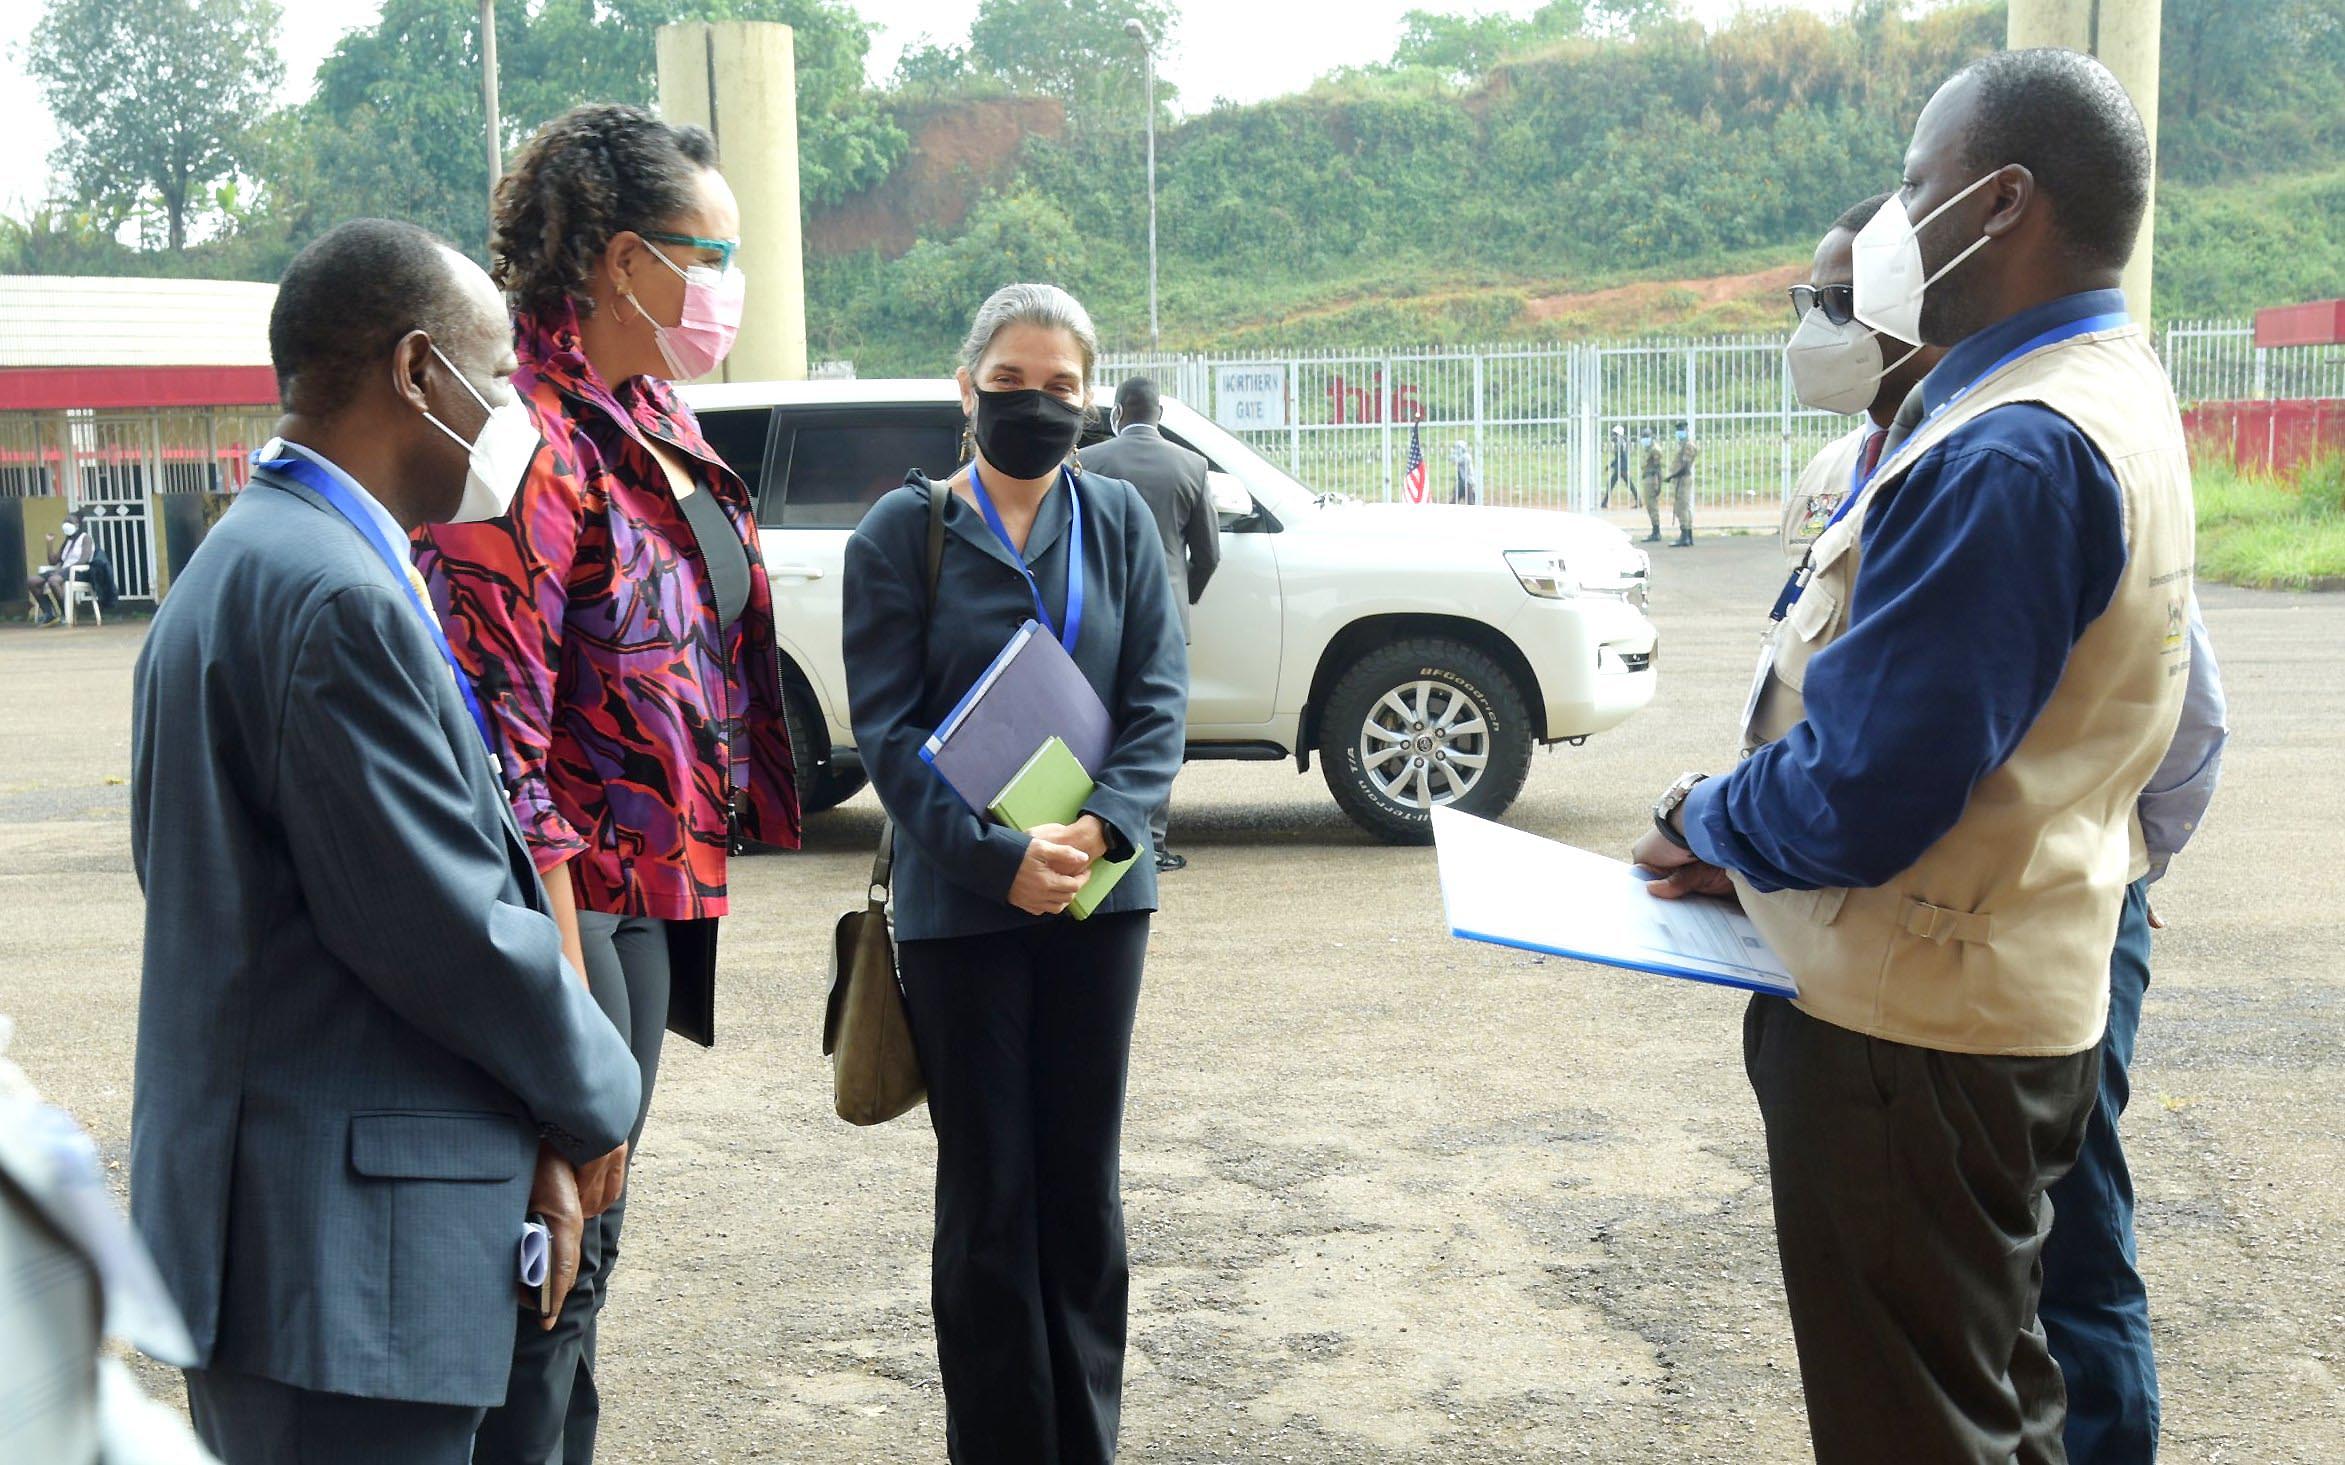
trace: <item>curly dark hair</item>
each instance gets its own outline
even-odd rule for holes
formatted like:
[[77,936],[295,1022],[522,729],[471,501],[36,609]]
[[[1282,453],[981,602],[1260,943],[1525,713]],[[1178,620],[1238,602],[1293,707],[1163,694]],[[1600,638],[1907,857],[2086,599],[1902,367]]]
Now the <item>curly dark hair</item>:
[[581,104],[544,125],[531,138],[497,187],[491,241],[492,275],[519,313],[533,315],[572,300],[582,316],[594,309],[587,285],[594,265],[615,233],[658,227],[692,204],[698,172],[718,165],[715,141],[702,127],[667,123],[644,108],[621,104]]

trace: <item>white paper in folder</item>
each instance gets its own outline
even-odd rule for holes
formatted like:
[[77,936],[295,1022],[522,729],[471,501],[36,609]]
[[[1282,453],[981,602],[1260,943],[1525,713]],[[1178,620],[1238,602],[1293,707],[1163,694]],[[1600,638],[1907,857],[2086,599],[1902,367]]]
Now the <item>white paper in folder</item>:
[[1574,959],[1788,996],[1796,995],[1796,984],[1745,914],[1732,902],[1707,896],[1662,901],[1645,890],[1646,878],[1635,866],[1439,806],[1432,811],[1440,883],[1451,933],[1457,937],[1570,957]]

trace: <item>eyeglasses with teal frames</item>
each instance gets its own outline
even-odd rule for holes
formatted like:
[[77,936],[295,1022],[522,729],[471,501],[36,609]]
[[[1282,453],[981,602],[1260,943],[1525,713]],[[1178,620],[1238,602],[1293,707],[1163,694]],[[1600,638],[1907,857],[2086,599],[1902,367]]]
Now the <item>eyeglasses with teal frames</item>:
[[728,270],[739,247],[739,240],[718,240],[682,234],[646,230],[637,231],[642,238],[654,242],[686,247],[717,251],[721,256],[716,265],[720,273]]

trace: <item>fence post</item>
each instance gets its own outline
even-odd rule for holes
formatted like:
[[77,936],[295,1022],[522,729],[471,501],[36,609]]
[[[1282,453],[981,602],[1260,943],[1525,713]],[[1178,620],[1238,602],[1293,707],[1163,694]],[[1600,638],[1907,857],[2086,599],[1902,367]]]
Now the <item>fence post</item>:
[[1571,465],[1570,504],[1577,512],[1591,512],[1595,502],[1593,464],[1596,426],[1602,403],[1602,361],[1600,349],[1589,342],[1571,348],[1565,377],[1575,400],[1566,414],[1566,432],[1571,441]]
[[2265,348],[2255,347],[2253,353],[2253,389],[2255,400],[2269,400],[2267,365],[2268,352]]
[[1695,408],[1697,399],[1698,379],[1697,360],[1700,348],[1697,344],[1690,343],[1685,347],[1684,362],[1684,407],[1682,418],[1689,440],[1696,440]]
[[1381,426],[1382,474],[1385,502],[1392,502],[1397,500],[1394,455],[1393,418],[1394,379],[1395,361],[1387,354],[1377,384],[1377,410]]
[[1476,502],[1488,503],[1491,493],[1491,482],[1485,447],[1485,357],[1478,347],[1473,358],[1472,380],[1473,470],[1479,477],[1479,487]]
[[1779,382],[1781,410],[1778,501],[1787,501],[1793,489],[1794,457],[1792,449],[1792,415],[1795,395],[1785,356],[1775,352],[1773,358]]
[[1287,363],[1287,475],[1298,483],[1304,475],[1304,361],[1298,356]]

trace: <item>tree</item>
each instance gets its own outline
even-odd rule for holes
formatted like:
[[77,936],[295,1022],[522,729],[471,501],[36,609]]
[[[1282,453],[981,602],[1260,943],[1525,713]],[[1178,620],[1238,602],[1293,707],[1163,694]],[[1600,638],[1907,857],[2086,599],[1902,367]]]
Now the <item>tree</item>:
[[243,163],[250,129],[270,108],[283,75],[275,41],[280,9],[272,0],[53,0],[26,47],[25,68],[40,83],[64,138],[53,162],[79,200],[103,204],[124,218],[144,200],[158,205],[166,218],[168,246],[176,253],[186,246],[190,217],[204,207],[204,196]]
[[1395,67],[1426,66],[1463,81],[1479,78],[1505,58],[1581,33],[1585,20],[1583,0],[1553,0],[1524,20],[1505,13],[1462,15],[1413,10],[1405,14],[1403,32],[1392,61]]
[[[1146,91],[1142,48],[1124,29],[1128,18],[1145,24],[1160,56],[1178,15],[1170,0],[982,0],[971,27],[967,56],[972,67],[1020,91],[1060,98],[1071,125],[1082,130],[1120,121],[1138,122],[1144,114]],[[1160,74],[1156,88],[1160,106],[1176,95]]]
[[[375,26],[349,33],[322,65],[291,166],[310,175],[298,201],[323,226],[357,211],[396,213],[476,248],[485,238],[478,6],[471,0],[386,0]],[[502,139],[508,156],[536,127],[573,105],[590,100],[655,103],[657,27],[679,20],[761,20],[792,24],[797,65],[801,184],[807,203],[825,203],[884,178],[907,144],[902,132],[864,96],[863,66],[871,29],[841,0],[544,0],[534,5],[507,4],[497,10]]]

